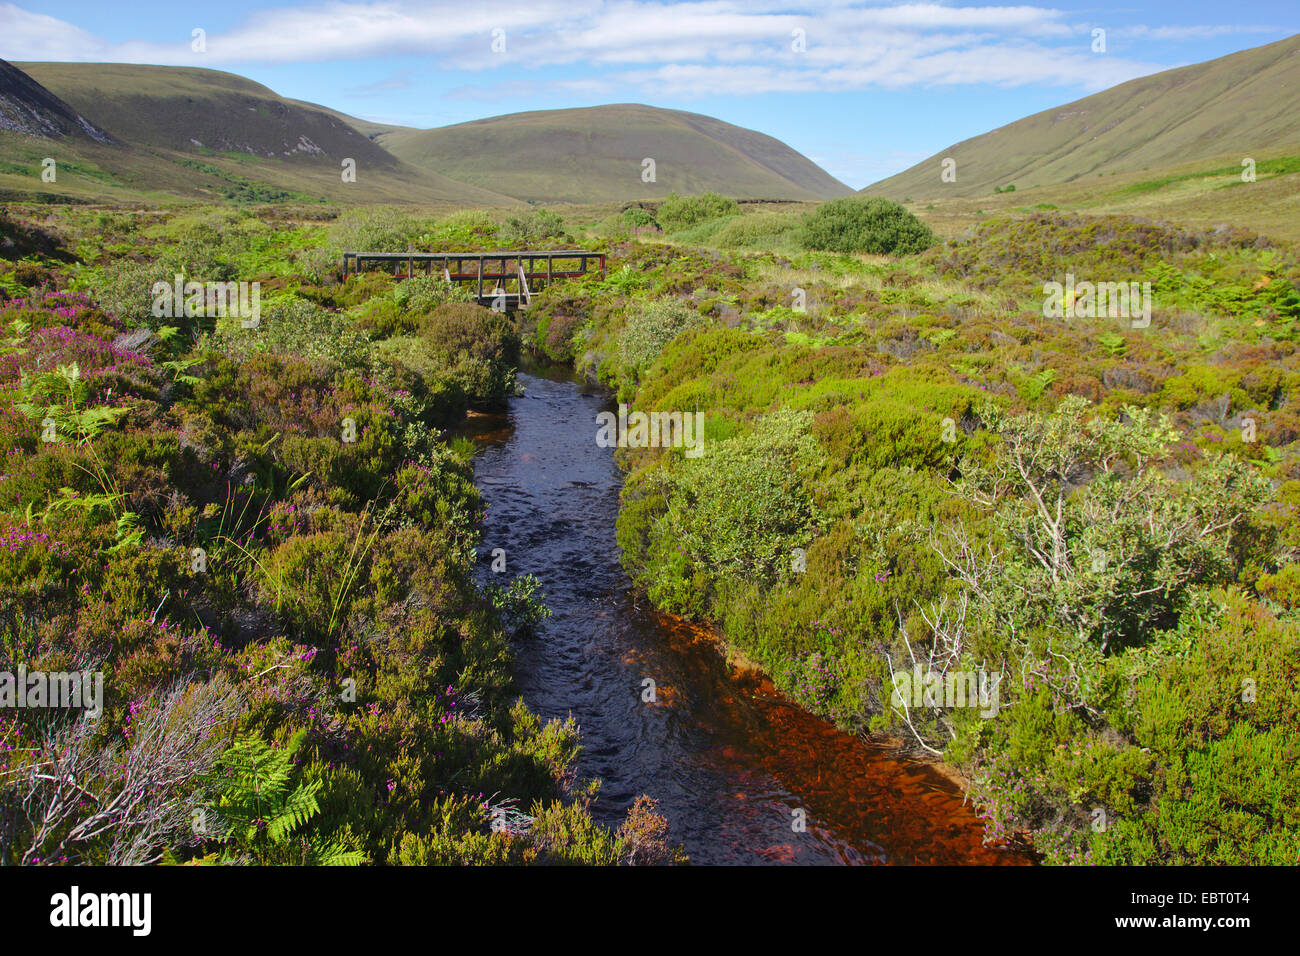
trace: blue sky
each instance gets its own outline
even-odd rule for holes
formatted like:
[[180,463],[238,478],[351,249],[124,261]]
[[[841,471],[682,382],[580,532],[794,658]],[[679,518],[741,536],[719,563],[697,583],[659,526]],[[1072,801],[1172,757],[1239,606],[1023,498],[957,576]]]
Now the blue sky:
[[[261,82],[280,93],[381,122],[430,127],[522,110],[637,102],[704,113],[775,136],[801,151],[851,186],[861,187],[911,165],[952,143],[1138,76],[1269,43],[1300,32],[1300,4],[1293,0],[1084,3],[890,2],[847,0],[819,4],[565,0],[426,2],[289,2],[272,5],[227,0],[220,3],[137,0],[129,4],[44,0],[39,4],[0,2],[0,59],[154,63],[224,69]],[[1093,51],[1095,30],[1105,30],[1105,51]],[[194,51],[193,31],[204,30],[204,50]]]

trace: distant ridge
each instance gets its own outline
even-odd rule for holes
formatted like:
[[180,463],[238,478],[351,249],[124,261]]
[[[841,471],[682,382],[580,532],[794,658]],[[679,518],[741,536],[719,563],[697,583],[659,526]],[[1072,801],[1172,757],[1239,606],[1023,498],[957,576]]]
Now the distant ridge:
[[[2,152],[8,162],[0,170],[0,185],[16,194],[57,193],[71,197],[148,200],[169,196],[257,201],[330,199],[345,202],[404,202],[469,205],[514,205],[517,199],[447,178],[433,171],[409,166],[383,149],[340,114],[280,97],[267,87],[234,74],[198,68],[121,64],[39,62],[8,64],[0,75],[0,91],[16,90],[2,100],[12,104],[1,116],[17,115],[0,129]],[[41,135],[40,129],[67,129],[75,121],[86,124],[83,136],[60,151],[58,183],[45,184],[32,174],[44,153],[27,137]],[[343,160],[355,161],[356,182],[345,182],[341,175]],[[42,103],[43,127],[36,124],[28,103]],[[5,172],[28,169],[27,176]]]
[[[21,136],[79,135],[118,149],[62,157],[60,182],[88,197],[123,198],[124,192],[255,199],[278,196],[363,201],[445,202],[466,205],[511,205],[521,202],[606,202],[714,191],[742,199],[817,200],[852,194],[852,189],[776,138],[703,115],[634,104],[511,114],[428,131],[367,122],[332,109],[282,97],[263,85],[234,74],[200,68],[118,64],[28,62],[5,65],[0,77],[0,132],[19,135],[8,170],[0,166],[0,188],[64,192],[15,178],[11,171],[28,169],[37,152]],[[357,164],[357,180],[350,187],[339,180],[340,162],[351,159]],[[644,159],[654,159],[655,177],[642,178]]]
[[124,64],[55,63],[19,63],[22,71],[130,143],[186,151],[236,152],[263,158],[291,159],[321,157],[340,160],[350,156],[362,164],[391,169],[397,165],[395,159],[346,122],[318,108],[283,99],[268,88],[238,75],[214,70]]
[[[1197,64],[1138,78],[1097,94],[1028,117],[950,147],[899,174],[866,187],[862,193],[898,198],[924,199],[986,195],[996,188],[1057,185],[1103,174],[1139,172],[1232,154],[1245,158],[1262,151],[1300,143],[1300,40],[1298,36]],[[956,162],[956,182],[941,182],[941,161],[948,157]]]
[[[853,190],[827,173],[809,159],[773,137],[698,114],[637,104],[514,113],[430,130],[396,129],[375,132],[375,141],[403,160],[459,180],[532,201],[604,202],[713,191],[739,198],[818,200],[851,194]],[[647,158],[655,160],[654,182],[642,180],[643,162]]]

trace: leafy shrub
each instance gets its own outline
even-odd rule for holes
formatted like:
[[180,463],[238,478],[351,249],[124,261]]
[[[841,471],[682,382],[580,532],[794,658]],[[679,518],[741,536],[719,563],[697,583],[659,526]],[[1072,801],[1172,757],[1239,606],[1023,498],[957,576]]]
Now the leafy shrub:
[[376,297],[388,296],[399,282],[390,274],[378,271],[371,271],[350,275],[346,283],[342,284],[333,295],[333,301],[339,306],[345,308],[359,306]]
[[514,578],[507,588],[491,584],[488,593],[507,631],[513,635],[529,634],[543,621],[552,615],[546,604],[540,580],[530,574]]
[[654,215],[644,208],[634,206],[624,210],[620,217],[621,221],[630,229],[659,229],[659,224]]
[[448,303],[435,308],[420,326],[419,335],[421,342],[448,368],[448,379],[459,386],[472,404],[477,406],[494,407],[501,405],[514,390],[514,376],[519,346],[518,335],[504,315],[474,304],[464,303]]
[[156,262],[141,262],[130,259],[112,260],[100,270],[85,273],[84,286],[96,304],[128,326],[136,328],[156,328],[164,324],[174,324],[174,320],[155,318],[152,313],[154,298],[152,290],[155,283],[161,281],[171,285],[174,281],[174,274],[168,274],[166,269]]
[[549,210],[543,209],[535,209],[523,215],[509,215],[499,233],[503,242],[511,246],[521,246],[526,248],[549,239],[563,237],[564,233],[564,222],[561,216]]
[[632,313],[618,342],[618,357],[624,379],[634,381],[643,369],[649,366],[670,341],[687,329],[701,324],[705,320],[697,313],[675,299],[660,299],[648,303]]
[[[1023,546],[1018,558],[995,572],[980,597],[1013,620],[1017,629],[1049,625],[1106,650],[1119,646],[1145,643],[1155,631],[1173,627],[1198,588],[1231,581],[1236,548],[1233,541],[1268,494],[1267,483],[1249,465],[1230,456],[1215,456],[1186,481],[1174,481],[1155,466],[1180,436],[1165,415],[1157,419],[1149,410],[1127,407],[1124,422],[1089,414],[1086,400],[1070,395],[1052,415],[1029,414],[1006,420],[988,405],[979,414],[1005,438],[991,464],[963,458],[961,493],[974,503],[998,505],[994,520],[1007,539]],[[1077,491],[1068,484],[1086,474],[1093,477]]]
[[393,283],[386,293],[371,297],[350,313],[363,328],[377,338],[416,331],[427,316],[438,306],[448,302],[469,302],[474,299],[470,286],[450,283],[439,275],[418,275]]
[[371,207],[359,206],[348,210],[330,229],[332,247],[344,251],[383,252],[402,252],[414,247],[417,237],[428,230],[429,223],[395,207]]
[[472,294],[469,287],[450,283],[440,276],[416,276],[399,283],[393,289],[392,298],[398,306],[408,312],[422,314],[430,313],[438,306],[448,302],[472,302]]
[[739,214],[739,206],[736,201],[713,192],[709,192],[696,196],[681,196],[673,192],[660,203],[655,216],[659,225],[666,231],[671,232],[685,229],[704,221]]
[[323,283],[340,273],[342,268],[341,259],[337,250],[324,246],[315,246],[296,251],[294,258],[294,264],[305,280],[319,284]]
[[470,209],[453,212],[440,219],[418,235],[414,241],[415,248],[425,251],[455,251],[478,250],[497,246],[501,239],[501,225],[487,211]]
[[680,460],[663,478],[666,509],[649,529],[645,568],[633,568],[657,602],[674,610],[704,610],[717,583],[725,579],[770,583],[780,580],[789,569],[793,548],[806,545],[814,521],[814,507],[804,476],[822,457],[811,431],[811,414],[782,409],[758,420],[752,432],[722,442],[705,442],[702,457]]
[[261,308],[259,327],[246,329],[237,321],[222,322],[207,340],[215,349],[230,358],[243,361],[256,354],[290,355],[322,362],[336,362],[343,367],[365,368],[369,360],[369,340],[365,333],[357,329],[343,314],[329,311],[305,299],[292,297]]
[[938,241],[928,226],[900,204],[880,197],[861,198],[850,197],[831,201],[820,206],[806,217],[801,235],[801,243],[806,249],[844,253],[864,253],[888,255],[906,255],[921,252]]
[[727,222],[712,238],[712,244],[722,249],[745,248],[774,248],[799,237],[801,223],[798,218],[790,214],[780,213],[761,213],[740,216]]

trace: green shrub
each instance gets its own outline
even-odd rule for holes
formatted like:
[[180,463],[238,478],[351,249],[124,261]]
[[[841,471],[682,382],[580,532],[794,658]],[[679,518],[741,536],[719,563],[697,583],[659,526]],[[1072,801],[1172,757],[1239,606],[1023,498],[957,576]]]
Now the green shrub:
[[659,224],[665,231],[672,232],[685,229],[704,221],[739,214],[739,206],[736,201],[713,192],[709,192],[698,196],[681,196],[673,192],[660,203],[655,216]]
[[501,240],[501,226],[491,214],[484,210],[469,209],[456,211],[438,220],[413,240],[415,247],[425,251],[456,251],[479,250],[496,247]]
[[438,306],[451,302],[473,302],[473,295],[470,286],[451,283],[440,276],[417,276],[398,283],[393,289],[392,298],[397,307],[410,315],[423,316],[433,312]]
[[[994,524],[1019,547],[983,593],[1016,630],[1047,626],[1105,650],[1147,643],[1157,631],[1174,627],[1201,588],[1230,582],[1251,515],[1268,497],[1268,484],[1250,465],[1227,454],[1207,460],[1188,480],[1173,480],[1157,466],[1180,436],[1166,416],[1157,417],[1148,410],[1127,406],[1120,422],[1089,412],[1087,400],[1070,395],[1054,413],[1005,418],[988,404],[979,413],[1004,439],[990,464],[966,457],[960,464],[963,480],[956,488],[969,501],[995,507]],[[1069,486],[1069,476],[1091,474],[1091,481],[1077,490]]]
[[370,348],[368,336],[353,325],[344,314],[329,311],[306,299],[292,297],[262,308],[258,328],[245,329],[237,319],[221,323],[205,342],[231,359],[243,361],[256,354],[290,355],[325,362],[337,362],[341,367],[366,368],[369,362]]
[[675,299],[662,299],[649,302],[632,313],[618,341],[618,355],[622,377],[628,381],[634,381],[643,370],[650,365],[668,343],[685,330],[703,323],[704,319],[696,312]]
[[712,244],[722,249],[743,248],[771,249],[784,245],[798,238],[801,224],[796,216],[785,213],[760,213],[751,215],[743,215],[729,221],[713,236]]
[[413,248],[418,237],[427,230],[430,224],[427,220],[421,220],[402,210],[392,207],[374,207],[358,206],[348,210],[330,229],[331,246],[341,251],[380,252],[403,252]]
[[844,253],[864,253],[888,255],[907,255],[923,251],[938,241],[928,226],[900,204],[880,197],[849,197],[825,203],[809,214],[804,223],[800,241],[806,249]]
[[621,221],[630,229],[645,229],[649,228],[658,229],[659,224],[654,215],[640,207],[630,207],[621,214]]
[[498,312],[470,303],[446,303],[436,308],[422,323],[419,330],[420,341],[448,368],[448,378],[461,388],[472,405],[487,407],[499,407],[515,390],[515,369],[519,352],[518,335],[506,317]]
[[549,239],[564,237],[564,219],[552,211],[544,209],[536,209],[522,215],[509,215],[500,231],[500,239],[509,246],[526,248]]
[[707,597],[723,579],[772,584],[788,575],[794,548],[807,545],[815,514],[805,475],[821,461],[821,454],[811,433],[812,415],[783,409],[759,419],[752,432],[722,442],[704,441],[702,457],[681,460],[664,476],[666,509],[650,529],[646,569],[633,569],[648,583],[651,597],[670,609],[699,611],[707,608]]
[[157,262],[140,262],[130,259],[118,259],[110,262],[100,270],[87,272],[82,283],[97,305],[130,327],[143,328],[156,328],[162,325],[176,324],[176,320],[155,318],[152,313],[154,298],[152,290],[155,283],[161,281],[171,285],[174,281],[174,274],[170,274]]

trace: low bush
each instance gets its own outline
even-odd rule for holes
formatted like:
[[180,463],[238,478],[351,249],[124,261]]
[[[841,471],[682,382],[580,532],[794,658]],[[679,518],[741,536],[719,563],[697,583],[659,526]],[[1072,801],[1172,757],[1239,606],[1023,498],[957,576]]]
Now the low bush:
[[736,201],[713,192],[709,192],[696,196],[681,196],[673,192],[659,204],[654,217],[660,226],[668,233],[688,228],[704,221],[739,214],[739,206]]
[[851,197],[831,201],[820,206],[805,219],[800,237],[802,245],[808,250],[886,255],[909,255],[923,251],[936,243],[937,239],[928,226],[899,203],[878,197],[863,198]]
[[618,356],[621,377],[626,382],[634,382],[643,370],[649,366],[668,343],[685,330],[702,324],[704,320],[697,312],[674,300],[657,300],[646,304],[632,313],[618,341]]
[[550,210],[536,209],[522,215],[509,215],[500,229],[500,238],[509,248],[531,248],[552,239],[563,239],[565,226],[563,218]]

